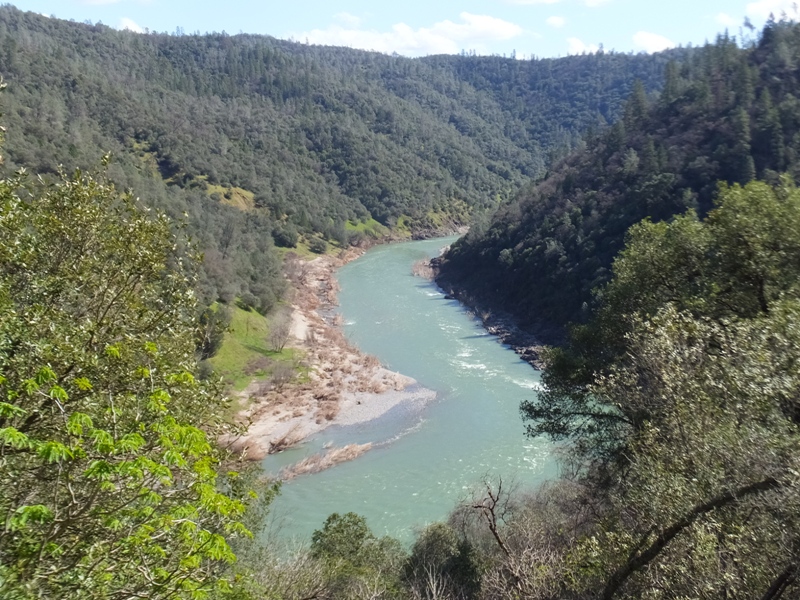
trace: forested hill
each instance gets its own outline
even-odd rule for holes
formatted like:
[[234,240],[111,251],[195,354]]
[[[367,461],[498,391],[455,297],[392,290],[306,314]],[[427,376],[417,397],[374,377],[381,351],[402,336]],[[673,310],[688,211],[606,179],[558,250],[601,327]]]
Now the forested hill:
[[[35,173],[53,173],[61,163],[68,169],[95,166],[104,152],[113,152],[112,179],[174,215],[190,214],[190,227],[206,252],[205,289],[209,297],[250,293],[269,304],[270,291],[261,285],[270,274],[256,271],[251,263],[272,264],[263,234],[269,230],[278,245],[288,246],[317,237],[343,244],[362,233],[370,218],[401,230],[434,231],[466,223],[474,212],[495,208],[501,199],[512,197],[525,182],[542,174],[551,156],[563,154],[587,128],[613,122],[637,77],[649,92],[658,89],[668,57],[686,55],[686,49],[651,56],[608,53],[552,60],[521,61],[510,58],[465,56],[412,59],[341,48],[309,46],[260,36],[137,34],[104,26],[62,21],[6,6],[0,7],[0,71],[8,84],[3,103],[8,167],[25,166]],[[247,210],[247,216],[232,213],[225,204]],[[240,258],[242,253],[261,253],[262,259]]]
[[345,221],[370,216],[389,226],[403,215],[412,218],[412,226],[425,227],[431,210],[465,221],[469,207],[485,207],[516,190],[528,178],[542,174],[549,151],[570,146],[588,126],[614,121],[635,77],[652,90],[659,86],[666,56],[610,54],[537,61],[472,57],[437,57],[415,60],[341,48],[307,46],[260,36],[214,34],[205,36],[145,35],[51,19],[5,7],[0,12],[0,69],[10,85],[6,108],[11,160],[47,172],[59,164],[92,164],[105,149],[154,159],[165,179],[180,185],[238,187],[253,193],[255,205],[268,208],[274,218],[340,238]]
[[499,210],[488,227],[476,228],[453,248],[442,266],[441,283],[466,290],[483,303],[510,311],[525,324],[546,334],[547,326],[582,320],[592,302],[591,290],[608,281],[612,261],[622,247],[628,228],[644,218],[660,221],[694,208],[702,217],[712,206],[718,182],[745,183],[755,178],[775,182],[783,171],[800,178],[800,79],[800,25],[771,21],[757,39],[742,48],[726,35],[666,69],[663,93],[655,101],[641,88],[635,89],[626,105],[623,118],[602,134],[588,137],[584,147],[552,167],[546,178],[524,190],[516,199]]

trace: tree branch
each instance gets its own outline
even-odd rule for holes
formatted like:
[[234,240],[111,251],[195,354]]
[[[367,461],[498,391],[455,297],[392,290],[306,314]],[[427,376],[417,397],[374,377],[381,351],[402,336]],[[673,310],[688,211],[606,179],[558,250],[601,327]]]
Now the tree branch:
[[603,600],[611,600],[616,593],[631,575],[652,561],[677,535],[690,526],[700,517],[705,514],[733,503],[744,497],[777,488],[781,486],[780,482],[771,477],[748,485],[733,491],[728,491],[702,504],[696,506],[677,521],[662,531],[647,549],[637,554],[630,559],[611,576],[606,585],[602,595]]
[[796,562],[790,564],[775,580],[767,591],[762,597],[761,600],[778,600],[789,587],[795,583],[798,573],[798,565]]

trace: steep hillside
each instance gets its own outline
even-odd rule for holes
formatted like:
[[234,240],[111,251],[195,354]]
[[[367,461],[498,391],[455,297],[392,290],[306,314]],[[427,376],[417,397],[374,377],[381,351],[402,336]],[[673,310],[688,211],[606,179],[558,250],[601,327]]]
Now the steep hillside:
[[650,100],[642,87],[635,88],[625,107],[623,118],[603,134],[590,136],[583,147],[551,168],[542,181],[528,187],[515,200],[499,209],[490,225],[476,228],[451,250],[443,264],[440,282],[467,291],[484,303],[509,310],[526,325],[547,334],[547,325],[563,326],[567,321],[581,320],[592,302],[591,290],[608,280],[612,261],[622,247],[628,228],[644,218],[660,221],[694,208],[701,216],[711,209],[718,182],[745,183],[756,177],[776,182],[779,172],[788,171],[796,180],[800,173],[800,82],[797,67],[800,56],[800,27],[794,24],[770,22],[756,43],[743,50],[727,36],[699,50],[682,64],[672,64],[666,69],[664,90],[656,102]]
[[252,193],[252,201],[290,229],[320,232],[333,239],[343,237],[345,221],[372,217],[389,226],[405,215],[414,229],[429,226],[431,213],[444,213],[463,223],[473,209],[494,207],[498,197],[507,197],[529,178],[542,175],[549,150],[571,144],[586,126],[614,119],[635,77],[643,80],[649,91],[658,87],[667,57],[612,54],[539,61],[470,57],[434,57],[416,60],[339,48],[314,47],[257,36],[215,34],[204,36],[139,35],[108,28],[49,19],[6,6],[0,12],[0,69],[10,86],[5,102],[9,130],[8,151],[13,162],[46,173],[61,163],[71,167],[93,163],[107,149],[139,167],[150,162],[169,184],[232,196],[237,187]]
[[379,222],[401,232],[425,235],[465,224],[475,215],[488,214],[528,181],[541,176],[551,157],[566,152],[586,129],[615,120],[634,79],[641,79],[649,93],[658,88],[669,56],[684,56],[687,50],[655,55],[602,54],[554,60],[520,61],[495,57],[444,56],[412,59],[340,48],[309,46],[259,36],[136,34],[107,27],[52,19],[6,6],[0,7],[0,72],[8,86],[3,98],[6,166],[46,174],[65,168],[95,169],[106,151],[114,155],[107,176],[121,187],[131,189],[148,205],[163,209],[176,219],[184,219],[205,259],[198,288],[205,303],[241,298],[259,310],[267,310],[283,292],[276,245],[291,248],[302,242],[322,252],[327,244],[358,243]]

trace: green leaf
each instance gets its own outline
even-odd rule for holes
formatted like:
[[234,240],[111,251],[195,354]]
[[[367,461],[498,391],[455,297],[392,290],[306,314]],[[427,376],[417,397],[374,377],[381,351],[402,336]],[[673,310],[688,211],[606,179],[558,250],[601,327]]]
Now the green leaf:
[[53,385],[50,390],[50,397],[57,401],[64,402],[68,401],[68,395],[66,391],[61,387],[57,385]]
[[25,392],[29,395],[34,394],[40,388],[40,384],[34,379],[29,379],[23,382],[23,388]]
[[93,390],[91,382],[88,379],[83,377],[79,377],[74,380],[74,383],[79,390],[84,391],[89,391]]
[[9,427],[0,429],[0,441],[3,444],[19,450],[26,449],[32,449],[34,446],[33,442],[28,438],[28,436],[22,433],[13,427]]
[[77,436],[83,435],[85,429],[93,429],[93,422],[90,416],[84,413],[77,412],[69,416],[67,427],[68,432],[72,435]]
[[168,465],[181,467],[185,467],[187,464],[187,462],[180,452],[173,450],[167,450],[163,456],[163,461]]
[[106,461],[102,460],[97,460],[92,462],[84,472],[84,474],[87,478],[101,480],[108,480],[114,471],[113,467]]
[[94,444],[97,451],[104,454],[109,454],[113,452],[115,448],[114,440],[110,433],[101,429],[95,429],[92,434],[94,440]]
[[117,449],[122,452],[134,452],[140,449],[146,442],[144,438],[137,433],[130,433],[122,437],[117,443]]
[[57,379],[55,372],[48,366],[47,366],[40,369],[35,378],[36,382],[40,386],[44,385]]
[[0,402],[0,417],[6,418],[10,418],[26,414],[26,411],[20,407],[4,402]]
[[178,385],[182,384],[189,385],[194,385],[196,382],[195,378],[192,373],[188,372],[182,372],[180,373],[174,374],[168,377],[168,382],[173,385]]
[[29,506],[23,506],[19,507],[11,518],[9,528],[13,531],[18,531],[25,527],[28,523],[41,524],[51,521],[53,517],[52,511],[44,505],[33,505]]
[[170,394],[164,390],[157,390],[149,396],[150,401],[148,407],[150,410],[158,412],[165,412],[167,408],[167,405],[171,399]]
[[53,463],[60,462],[72,459],[74,455],[73,451],[63,444],[53,441],[49,441],[40,445],[38,449],[38,455],[47,463]]

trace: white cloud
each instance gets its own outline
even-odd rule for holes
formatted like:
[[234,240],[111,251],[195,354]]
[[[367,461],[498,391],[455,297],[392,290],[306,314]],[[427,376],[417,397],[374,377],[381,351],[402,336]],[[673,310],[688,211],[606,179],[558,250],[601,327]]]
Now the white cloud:
[[123,30],[129,30],[135,33],[144,33],[144,29],[136,23],[131,19],[126,17],[121,19],[118,29]]
[[746,14],[751,17],[758,18],[767,19],[771,13],[777,19],[781,17],[781,13],[785,12],[790,17],[797,18],[798,16],[795,6],[797,0],[757,0],[759,1],[749,3],[746,8]]
[[362,23],[362,19],[359,17],[346,12],[340,12],[333,17],[344,26],[349,27],[355,28],[359,27]]
[[568,54],[574,55],[586,53],[595,53],[599,50],[599,46],[592,44],[586,44],[578,38],[572,37],[567,39],[568,45]]
[[716,22],[726,27],[734,27],[738,25],[737,20],[725,13],[720,13],[715,18]]
[[658,52],[676,46],[672,41],[665,37],[651,32],[639,31],[633,37],[633,41],[636,47],[648,53]]
[[306,40],[314,44],[345,46],[388,53],[393,52],[415,56],[444,53],[457,53],[463,49],[473,49],[480,50],[483,43],[508,40],[523,34],[522,28],[513,23],[493,17],[462,12],[458,23],[449,20],[441,21],[427,28],[414,29],[404,23],[394,24],[390,31],[365,30],[333,24],[326,29],[319,29],[290,35],[293,39]]
[[561,28],[566,24],[566,20],[562,17],[558,16],[552,16],[545,20],[548,25],[554,28]]

